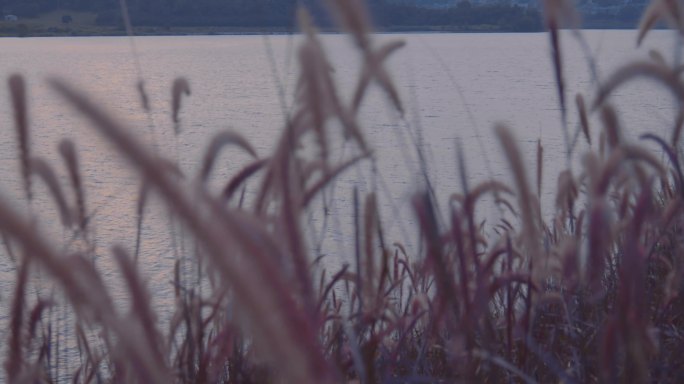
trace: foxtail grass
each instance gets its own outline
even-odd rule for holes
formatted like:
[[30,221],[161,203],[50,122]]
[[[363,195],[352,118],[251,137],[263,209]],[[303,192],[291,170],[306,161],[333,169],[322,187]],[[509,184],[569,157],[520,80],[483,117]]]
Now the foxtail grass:
[[[175,159],[168,160],[135,137],[134,130],[93,102],[86,93],[57,78],[48,82],[66,104],[87,118],[90,126],[112,144],[143,180],[137,203],[137,229],[134,244],[114,245],[111,250],[129,300],[118,306],[93,256],[94,238],[77,145],[65,139],[58,145],[66,173],[31,149],[25,80],[18,74],[9,78],[25,199],[33,201],[32,178],[40,178],[56,205],[64,232],[87,243],[85,248],[55,245],[36,223],[45,213],[32,210],[20,214],[8,199],[0,199],[0,230],[16,273],[4,353],[5,379],[9,382],[130,382],[318,383],[347,382],[443,382],[524,383],[673,382],[684,380],[684,210],[684,180],[678,147],[684,120],[682,70],[654,53],[649,60],[623,64],[591,93],[575,96],[578,128],[588,145],[578,169],[562,169],[553,181],[543,180],[545,149],[537,140],[536,168],[530,169],[512,131],[500,124],[494,128],[513,181],[492,179],[473,185],[461,151],[458,160],[462,189],[453,191],[446,206],[430,191],[418,191],[406,203],[414,213],[420,244],[413,248],[389,236],[381,214],[382,194],[353,189],[353,252],[338,270],[329,270],[324,257],[314,253],[303,221],[338,178],[363,163],[376,161],[371,142],[365,136],[359,112],[371,87],[377,86],[402,119],[406,110],[386,64],[404,44],[401,40],[377,45],[362,1],[334,1],[330,7],[354,44],[362,61],[349,101],[338,89],[323,41],[305,10],[299,14],[304,37],[299,51],[300,74],[294,106],[271,153],[257,153],[247,137],[225,130],[209,140],[197,177],[185,177]],[[174,294],[169,323],[163,322],[141,267],[144,216],[151,194],[159,195],[170,213],[180,220],[193,241],[169,273]],[[653,132],[633,141],[622,127],[620,111],[611,102],[615,91],[635,79],[650,79],[676,99],[679,110],[665,138]],[[560,28],[577,25],[567,1],[546,1],[545,17],[552,49],[551,56],[568,152],[572,149],[567,132],[567,102]],[[655,1],[647,10],[637,37],[640,44],[658,20],[664,19],[681,34],[681,13],[677,2]],[[223,150],[236,147],[247,161],[215,191],[207,187]],[[171,121],[179,134],[182,99],[190,94],[189,80],[180,77],[172,85]],[[52,365],[72,342],[80,354],[76,367]],[[544,183],[556,182],[557,191],[550,215],[542,214]],[[37,288],[44,273],[56,286],[51,295]],[[334,137],[344,138],[347,151],[335,161]],[[53,323],[56,312],[67,308],[73,320]],[[501,213],[490,223],[481,216],[482,208]],[[142,110],[149,112],[149,99],[141,86]],[[658,157],[645,144],[654,142],[666,156]],[[67,306],[58,308],[59,294],[67,298]],[[71,191],[62,188],[61,178],[69,181]],[[55,328],[73,329],[62,336]],[[245,198],[248,184],[254,196]]]

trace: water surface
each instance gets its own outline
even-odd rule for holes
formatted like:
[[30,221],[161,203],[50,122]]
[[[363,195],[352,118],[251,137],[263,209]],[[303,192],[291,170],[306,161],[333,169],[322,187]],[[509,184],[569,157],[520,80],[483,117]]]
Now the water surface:
[[[25,74],[29,83],[33,154],[46,158],[63,172],[56,150],[59,139],[70,138],[76,143],[81,158],[88,203],[97,240],[97,263],[112,285],[119,279],[108,250],[115,243],[132,250],[135,236],[135,208],[140,180],[121,157],[45,83],[47,78],[61,77],[77,85],[103,106],[127,123],[150,147],[179,162],[186,175],[194,176],[208,141],[218,130],[233,129],[248,138],[262,156],[271,151],[284,123],[285,112],[292,108],[296,79],[299,36],[200,36],[192,37],[136,37],[137,57],[127,37],[1,39],[0,74],[5,77],[14,72]],[[323,220],[317,213],[303,220],[313,244],[323,238],[323,247],[313,250],[327,254],[326,265],[333,269],[350,260],[344,255],[352,255],[352,190],[357,187],[362,194],[374,188],[378,192],[385,229],[392,240],[414,245],[417,235],[407,201],[424,183],[415,144],[424,150],[429,175],[441,205],[446,206],[450,194],[462,191],[457,164],[457,147],[462,148],[471,183],[491,177],[508,178],[507,166],[491,126],[502,122],[513,129],[531,171],[535,168],[537,139],[544,147],[543,207],[546,215],[551,213],[557,173],[567,165],[558,98],[549,57],[548,37],[544,34],[391,34],[375,36],[378,43],[402,38],[408,45],[389,60],[389,66],[407,112],[402,118],[379,90],[372,92],[362,110],[362,125],[377,161],[377,174],[368,162],[339,178],[334,195],[328,195],[332,216],[321,234]],[[569,101],[580,91],[590,101],[598,83],[627,60],[646,59],[649,48],[671,53],[675,41],[667,31],[653,31],[641,49],[635,49],[636,33],[631,31],[583,31],[590,52],[583,51],[571,33],[563,35],[564,59]],[[158,303],[169,303],[172,298],[171,280],[174,261],[190,246],[182,241],[167,212],[156,202],[149,207],[145,221],[140,264]],[[645,82],[637,82],[618,91],[614,99],[629,138],[635,140],[639,132],[648,131],[667,136],[674,116],[674,102],[666,92]],[[7,90],[3,86],[0,92],[0,175],[2,195],[24,210],[15,139]],[[359,57],[344,35],[325,35],[323,39],[342,93],[347,100],[358,75]],[[41,214],[40,229],[50,234],[57,246],[70,247],[69,234],[57,229],[57,215],[44,187],[39,185],[34,209]],[[175,136],[170,114],[170,89],[173,79],[181,75],[189,79],[193,94],[183,101],[180,135]],[[234,151],[221,157],[212,180],[212,188],[218,188],[249,159]],[[13,284],[13,266],[4,253],[0,255],[0,284],[2,295],[0,321],[7,317],[9,293]],[[145,81],[152,108],[150,116],[143,112],[135,86],[140,75]],[[576,167],[586,144],[581,137],[569,163]],[[568,124],[573,139],[577,130],[577,118],[571,102]],[[591,74],[590,58],[596,62],[598,74]],[[336,154],[354,151],[338,144]],[[599,124],[593,120],[594,133],[597,137]]]

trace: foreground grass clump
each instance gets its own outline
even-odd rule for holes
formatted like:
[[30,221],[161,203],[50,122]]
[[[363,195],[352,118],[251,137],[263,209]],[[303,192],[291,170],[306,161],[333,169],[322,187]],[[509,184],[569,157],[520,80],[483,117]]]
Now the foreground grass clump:
[[[511,133],[504,127],[495,128],[515,181],[511,187],[495,179],[455,193],[446,212],[439,211],[431,193],[417,193],[411,202],[422,239],[421,254],[408,254],[404,247],[384,237],[376,195],[356,196],[356,262],[330,274],[317,269],[300,221],[335,177],[361,161],[372,161],[372,154],[356,118],[369,86],[378,84],[400,114],[404,108],[382,63],[403,44],[373,45],[363,9],[354,1],[333,2],[339,21],[355,42],[364,63],[351,101],[343,100],[335,86],[322,44],[304,15],[301,22],[306,38],[299,51],[301,70],[297,108],[289,118],[276,148],[268,157],[259,157],[246,139],[230,131],[212,139],[198,177],[185,177],[173,163],[148,150],[121,124],[68,84],[55,80],[50,83],[69,105],[80,111],[135,166],[144,181],[139,206],[140,222],[148,193],[158,193],[197,243],[198,278],[174,270],[175,314],[168,325],[161,326],[137,266],[138,238],[132,256],[121,246],[111,249],[131,297],[128,309],[116,306],[92,257],[94,247],[76,145],[66,140],[59,144],[72,190],[62,191],[54,165],[36,157],[31,151],[24,80],[20,75],[10,77],[25,194],[32,201],[34,181],[45,182],[60,209],[61,223],[81,245],[76,252],[63,252],[39,234],[34,222],[39,213],[21,216],[5,201],[0,202],[0,227],[17,274],[4,356],[7,382],[281,382],[304,383],[345,382],[678,382],[684,379],[684,269],[682,227],[684,223],[684,180],[677,150],[684,118],[681,108],[669,139],[647,134],[641,139],[657,143],[667,156],[664,163],[640,144],[625,139],[609,101],[613,91],[632,79],[642,76],[656,80],[683,105],[684,89],[679,68],[668,65],[657,52],[651,61],[629,63],[602,83],[588,106],[581,94],[575,99],[583,136],[591,145],[580,171],[559,173],[555,215],[546,222],[540,213],[540,187],[534,188]],[[216,155],[229,144],[254,158],[215,195],[206,186]],[[562,111],[567,114],[558,28],[567,12],[553,3],[546,11]],[[78,365],[72,369],[60,365],[67,341],[55,336],[51,313],[64,309],[72,312],[73,342],[78,348]],[[474,209],[484,195],[493,195],[495,207],[509,213],[493,226],[497,236],[486,236]],[[55,295],[33,298],[27,291],[36,270],[50,275],[60,290]],[[647,12],[640,40],[658,17],[681,26],[681,18],[655,6]],[[330,154],[331,136],[342,134],[348,140],[349,156],[336,163]],[[181,78],[173,84],[175,122],[188,84]],[[245,202],[240,195],[247,180],[258,184],[256,198]],[[601,127],[589,127],[589,114],[600,115]],[[300,147],[315,147],[305,155]]]

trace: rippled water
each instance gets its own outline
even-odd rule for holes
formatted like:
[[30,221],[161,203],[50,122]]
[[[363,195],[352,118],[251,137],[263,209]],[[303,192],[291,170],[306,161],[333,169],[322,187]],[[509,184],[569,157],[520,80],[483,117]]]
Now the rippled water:
[[[29,83],[33,152],[60,166],[56,149],[59,139],[70,138],[76,142],[82,162],[88,203],[97,240],[97,263],[112,283],[118,279],[109,251],[112,244],[122,244],[132,250],[135,236],[135,207],[140,180],[116,152],[46,85],[46,78],[61,77],[74,83],[131,126],[143,140],[180,164],[183,171],[193,176],[209,139],[218,131],[230,128],[245,135],[263,156],[270,152],[283,124],[284,109],[291,107],[297,72],[297,36],[201,36],[195,37],[144,37],[135,39],[138,55],[134,57],[128,39],[119,37],[0,39],[0,74],[4,77],[15,71],[27,76]],[[537,139],[541,138],[544,149],[543,207],[550,212],[557,173],[567,165],[556,91],[549,56],[548,37],[543,34],[394,34],[377,36],[378,41],[404,39],[408,45],[388,62],[408,114],[401,120],[380,92],[374,92],[363,107],[362,126],[378,162],[378,178],[374,177],[368,163],[340,178],[331,205],[334,219],[321,235],[321,218],[314,215],[305,221],[312,239],[325,239],[321,251],[330,255],[326,261],[332,269],[344,261],[344,254],[352,254],[349,226],[352,221],[352,189],[367,191],[377,182],[383,220],[392,240],[411,244],[416,236],[406,201],[422,184],[411,135],[425,151],[430,176],[442,205],[451,193],[460,191],[456,149],[460,142],[471,181],[492,177],[509,177],[491,126],[500,121],[513,128],[531,170],[535,168]],[[173,264],[176,256],[169,215],[157,205],[150,207],[144,225],[141,265],[158,303],[170,302]],[[674,114],[674,102],[666,92],[645,82],[637,82],[618,91],[615,102],[631,139],[644,130],[666,135]],[[626,60],[645,59],[650,48],[672,53],[675,41],[667,31],[653,31],[641,49],[635,50],[636,33],[629,31],[588,31],[583,34],[599,69],[599,81]],[[3,86],[0,90],[0,192],[23,210],[16,145],[7,90]],[[563,36],[569,100],[582,91],[589,101],[595,87],[586,55],[569,32]],[[358,70],[358,55],[344,36],[328,35],[323,38],[342,92],[348,96]],[[189,78],[193,94],[185,100],[181,117],[181,134],[175,138],[170,113],[170,85],[177,75]],[[40,227],[63,247],[69,236],[57,229],[57,215],[43,188],[38,190],[36,209],[40,214]],[[0,256],[1,320],[6,318],[14,268],[3,252]],[[248,158],[235,154],[222,156],[212,182],[217,187],[244,164]],[[142,111],[135,87],[138,77],[136,59],[153,105],[151,119]],[[573,107],[569,116],[571,135],[576,132],[577,122]],[[576,164],[585,144],[580,140],[571,163]]]

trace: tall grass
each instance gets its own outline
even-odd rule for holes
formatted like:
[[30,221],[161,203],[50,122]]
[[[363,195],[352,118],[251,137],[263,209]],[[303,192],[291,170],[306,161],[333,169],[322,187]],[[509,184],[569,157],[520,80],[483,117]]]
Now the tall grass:
[[[42,212],[18,213],[7,200],[0,200],[0,228],[17,274],[4,352],[6,382],[281,382],[304,383],[345,382],[568,382],[679,382],[684,380],[684,236],[684,181],[678,151],[684,114],[682,68],[666,63],[656,51],[651,61],[627,63],[596,88],[596,94],[575,96],[581,131],[589,145],[580,170],[559,172],[554,216],[545,219],[540,204],[543,147],[538,143],[537,170],[528,170],[511,131],[500,125],[495,130],[512,173],[513,186],[494,179],[469,188],[461,158],[464,191],[456,191],[444,213],[428,190],[411,198],[422,243],[418,254],[409,254],[403,245],[385,237],[376,194],[354,194],[355,228],[355,263],[329,273],[317,268],[302,222],[315,200],[342,173],[374,156],[359,122],[358,111],[370,87],[378,85],[400,115],[403,105],[384,63],[403,43],[375,44],[361,1],[332,1],[333,9],[355,44],[364,62],[350,102],[338,93],[321,39],[304,11],[299,18],[305,38],[299,50],[300,75],[295,106],[272,153],[261,158],[247,139],[234,132],[223,132],[211,140],[197,177],[184,176],[173,162],[146,148],[125,125],[92,102],[83,92],[57,79],[49,82],[67,105],[87,117],[96,131],[108,139],[145,179],[138,207],[138,233],[132,256],[122,246],[111,249],[130,296],[129,307],[118,307],[91,259],[94,240],[88,223],[90,216],[75,144],[64,140],[59,147],[71,189],[62,190],[56,165],[36,157],[32,152],[24,80],[19,74],[9,77],[26,199],[33,199],[32,180],[41,178],[58,207],[63,228],[84,245],[71,254],[47,240],[35,224]],[[174,277],[175,305],[170,323],[162,327],[137,262],[147,194],[157,193],[197,244],[197,276],[188,276],[177,262]],[[640,143],[627,141],[609,99],[626,82],[645,76],[672,92],[681,107],[669,139],[648,133],[641,138],[658,144],[667,156],[663,163]],[[566,103],[560,28],[567,22],[567,2],[548,2],[546,15],[567,147],[572,149],[566,115],[572,110]],[[206,185],[217,155],[229,145],[250,154],[251,161],[215,194]],[[58,310],[60,294],[73,316],[63,322],[79,351],[78,365],[63,367],[57,357],[65,348],[56,334],[52,311]],[[679,35],[683,24],[678,2],[660,1],[648,8],[639,35],[640,42],[659,18],[667,20]],[[485,236],[475,209],[490,194],[495,206],[518,220],[493,223],[497,236]],[[32,298],[27,289],[35,270],[44,271],[56,284],[58,291]],[[180,78],[173,85],[173,123],[178,132],[182,95],[191,92],[188,81]],[[331,137],[341,134],[348,142],[348,157],[335,162],[330,155]],[[256,198],[248,201],[237,197],[247,181],[258,184]],[[301,147],[312,148],[316,156],[302,156]],[[598,115],[601,126],[590,126],[590,116]]]

